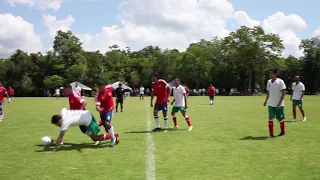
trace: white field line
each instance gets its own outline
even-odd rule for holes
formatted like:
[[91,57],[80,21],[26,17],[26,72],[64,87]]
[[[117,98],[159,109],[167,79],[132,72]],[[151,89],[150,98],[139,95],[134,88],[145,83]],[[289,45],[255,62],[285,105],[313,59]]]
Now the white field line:
[[[156,180],[156,174],[155,155],[155,146],[152,133],[146,133],[146,154],[147,152],[146,161],[146,180]],[[147,131],[151,131],[151,126],[150,111],[150,107],[149,109],[147,105],[146,112],[146,125]]]

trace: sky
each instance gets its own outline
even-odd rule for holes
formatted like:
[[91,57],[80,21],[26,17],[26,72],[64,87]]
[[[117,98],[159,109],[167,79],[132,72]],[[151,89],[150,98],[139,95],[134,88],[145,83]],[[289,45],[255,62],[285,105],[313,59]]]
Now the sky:
[[116,44],[122,48],[129,47],[135,51],[149,45],[158,45],[162,48],[175,48],[183,51],[192,43],[204,39],[211,40],[214,36],[225,37],[231,32],[244,25],[250,27],[259,25],[268,33],[278,34],[281,38],[285,47],[283,54],[284,58],[290,55],[298,57],[303,55],[299,45],[302,39],[320,35],[320,23],[316,17],[320,17],[320,13],[317,9],[320,5],[320,0],[0,0],[0,57],[8,57],[18,49],[30,52],[40,52],[44,53],[52,49],[54,36],[58,30],[71,30],[83,43],[83,48],[88,51],[99,50],[104,53],[109,50],[109,46]]

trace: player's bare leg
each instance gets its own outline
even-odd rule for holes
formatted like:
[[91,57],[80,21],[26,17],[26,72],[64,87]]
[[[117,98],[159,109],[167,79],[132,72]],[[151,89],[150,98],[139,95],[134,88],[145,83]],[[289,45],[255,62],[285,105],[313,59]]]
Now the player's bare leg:
[[154,132],[162,130],[161,129],[160,123],[159,120],[158,113],[159,111],[158,110],[154,110],[154,117],[156,125],[156,128],[152,130]]
[[281,132],[278,136],[284,136],[285,134],[285,122],[286,121],[283,120],[279,121]]
[[293,118],[294,123],[296,120],[296,105],[293,104],[292,106]]
[[175,115],[176,113],[172,111],[171,114],[172,118],[173,116],[174,127],[172,128],[177,129],[178,128],[178,124],[177,117]]
[[305,113],[303,108],[299,106],[299,109],[303,117],[303,121],[306,121],[306,118]]
[[3,119],[4,114],[3,116],[3,111],[1,107],[0,109],[0,123],[4,118]]
[[168,120],[167,111],[165,110],[163,110],[164,124],[164,132],[167,132],[168,128]]
[[181,112],[181,113],[185,119],[188,125],[189,126],[188,131],[191,131],[193,128],[190,118],[187,114],[186,112]]

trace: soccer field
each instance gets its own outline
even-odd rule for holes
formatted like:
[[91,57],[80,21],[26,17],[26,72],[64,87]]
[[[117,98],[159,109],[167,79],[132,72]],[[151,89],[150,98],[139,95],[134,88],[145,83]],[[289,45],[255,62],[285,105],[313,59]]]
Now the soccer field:
[[[132,96],[125,101],[124,113],[115,113],[113,123],[116,131],[120,133],[120,144],[112,148],[107,146],[108,141],[97,146],[86,136],[81,133],[78,127],[70,127],[64,139],[64,144],[56,153],[52,153],[49,149],[39,145],[42,136],[51,136],[55,139],[59,129],[50,123],[51,114],[59,113],[63,107],[69,107],[66,97],[59,100],[52,98],[15,98],[12,104],[5,104],[5,119],[0,124],[0,180],[38,179],[55,180],[55,179],[100,180],[110,179],[115,180],[174,180],[178,179],[185,180],[259,180],[269,179],[278,180],[320,180],[320,111],[319,107],[320,96],[306,96],[304,103],[307,118],[307,122],[286,122],[286,136],[270,139],[265,138],[268,134],[268,118],[267,108],[262,106],[265,96],[257,96],[255,97],[216,97],[215,105],[211,106],[207,97],[190,97],[188,113],[194,126],[193,131],[187,132],[187,125],[181,115],[178,116],[180,130],[174,131],[151,133],[147,130],[155,127],[149,96],[143,102]],[[291,105],[287,95],[285,103],[286,120],[292,120]],[[94,107],[93,98],[88,99],[88,109],[94,112],[95,116],[99,117]],[[277,122],[274,127],[276,136],[281,130]],[[169,126],[174,125],[169,115]],[[105,133],[102,127],[100,132]],[[297,116],[301,118],[300,111]]]

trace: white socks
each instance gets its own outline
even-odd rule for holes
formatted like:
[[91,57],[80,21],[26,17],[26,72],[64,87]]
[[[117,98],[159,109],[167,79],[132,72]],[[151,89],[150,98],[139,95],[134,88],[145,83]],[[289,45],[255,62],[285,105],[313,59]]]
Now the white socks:
[[108,130],[108,132],[111,136],[111,138],[115,138],[114,129],[112,125],[111,126]]
[[165,117],[164,120],[164,128],[167,129],[168,129],[168,117]]
[[160,125],[160,124],[158,116],[154,116],[155,121],[157,129],[158,128],[162,127]]

